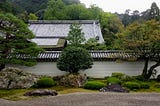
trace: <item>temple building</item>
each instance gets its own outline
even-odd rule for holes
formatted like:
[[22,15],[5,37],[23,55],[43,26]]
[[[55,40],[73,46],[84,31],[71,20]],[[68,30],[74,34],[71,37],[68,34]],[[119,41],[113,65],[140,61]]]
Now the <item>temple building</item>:
[[66,42],[65,37],[67,37],[70,30],[70,25],[74,23],[77,23],[81,25],[82,31],[84,34],[86,40],[91,39],[89,38],[94,38],[96,39],[98,43],[103,43],[104,41],[101,31],[100,26],[100,24],[98,20],[39,20],[37,21],[29,21],[29,28],[36,36],[32,41],[36,43],[41,47],[46,49],[57,50],[55,49],[59,50],[63,49],[66,45]]

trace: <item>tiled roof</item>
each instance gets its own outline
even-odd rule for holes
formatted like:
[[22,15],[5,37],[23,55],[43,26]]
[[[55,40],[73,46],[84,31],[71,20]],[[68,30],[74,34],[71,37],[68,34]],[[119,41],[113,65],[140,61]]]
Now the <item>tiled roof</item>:
[[[40,39],[37,39],[37,38],[44,39],[49,37],[56,38],[63,38],[67,36],[70,29],[69,30],[70,25],[74,23],[78,23],[81,24],[82,32],[84,32],[85,35],[84,35],[87,41],[90,38],[96,38],[98,35],[99,39],[98,42],[101,43],[105,42],[104,41],[104,39],[103,39],[100,27],[99,21],[95,20],[76,20],[72,21],[66,20],[60,20],[62,21],[56,20],[48,21],[44,20],[41,20],[37,21],[30,21],[29,24],[29,28],[36,36],[36,43],[38,43],[39,46],[40,44],[38,40]],[[49,42],[45,41],[46,45],[49,45]],[[34,39],[33,41],[35,41]]]
[[[91,51],[89,52],[94,60],[108,60],[123,59],[136,59],[141,57],[135,53],[127,53],[119,51]],[[39,61],[57,61],[57,60],[59,57],[61,53],[61,51],[46,51],[42,53],[40,53],[37,57],[33,57],[35,58]],[[27,57],[24,55],[19,55],[21,54],[17,55],[17,58],[21,58],[25,59],[30,58],[32,57]]]

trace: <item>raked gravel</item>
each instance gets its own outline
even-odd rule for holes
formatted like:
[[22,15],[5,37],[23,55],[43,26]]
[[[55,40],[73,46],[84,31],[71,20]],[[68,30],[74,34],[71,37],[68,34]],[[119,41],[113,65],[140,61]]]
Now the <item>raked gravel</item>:
[[0,106],[160,106],[160,93],[104,93],[99,92],[95,93],[77,93],[67,94],[55,96],[51,97],[53,96],[39,98],[35,98],[31,100],[10,101],[8,100],[0,99]]

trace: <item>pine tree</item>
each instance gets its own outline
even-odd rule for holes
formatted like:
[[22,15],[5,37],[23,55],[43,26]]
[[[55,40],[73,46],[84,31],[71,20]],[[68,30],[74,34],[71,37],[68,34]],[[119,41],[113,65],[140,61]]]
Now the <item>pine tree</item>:
[[150,19],[158,19],[159,15],[160,17],[160,12],[159,8],[155,2],[153,2],[151,6],[150,15]]
[[16,64],[29,65],[33,65],[36,63],[35,58],[41,50],[42,49],[38,48],[36,44],[32,42],[31,43],[31,38],[32,39],[35,37],[33,33],[29,30],[27,25],[21,20],[11,14],[0,14],[0,69],[1,71],[4,67],[5,69],[5,64],[11,63],[12,64]]
[[77,46],[78,45],[84,42],[85,40],[84,33],[82,32],[81,25],[79,24],[75,24],[77,23],[73,24],[70,26],[70,30],[68,34],[67,39],[71,45]]

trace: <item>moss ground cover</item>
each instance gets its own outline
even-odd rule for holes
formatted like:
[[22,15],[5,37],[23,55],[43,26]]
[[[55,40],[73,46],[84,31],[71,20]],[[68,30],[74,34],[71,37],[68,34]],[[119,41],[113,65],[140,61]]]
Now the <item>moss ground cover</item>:
[[[57,94],[65,94],[79,92],[99,92],[99,90],[97,89],[88,89],[72,87],[68,87],[56,85],[57,86],[53,86],[48,88],[37,88],[21,89],[10,89],[12,90],[4,89],[0,89],[0,98],[11,100],[18,100],[31,99],[35,97],[30,97],[24,96],[25,93],[32,90],[39,89],[46,89],[55,90],[59,93]],[[141,81],[137,80],[133,78],[131,81],[124,81],[121,79],[120,79],[122,87],[125,83],[130,82],[135,82],[139,84],[139,89],[130,89],[130,92],[134,92],[138,93],[143,92],[155,92],[160,93],[160,82],[156,81],[157,80]],[[88,82],[94,82],[94,87],[96,86],[97,82],[101,84],[105,84],[104,85],[108,83],[107,80],[108,79],[103,78],[105,79],[99,79],[92,78],[88,79]]]

